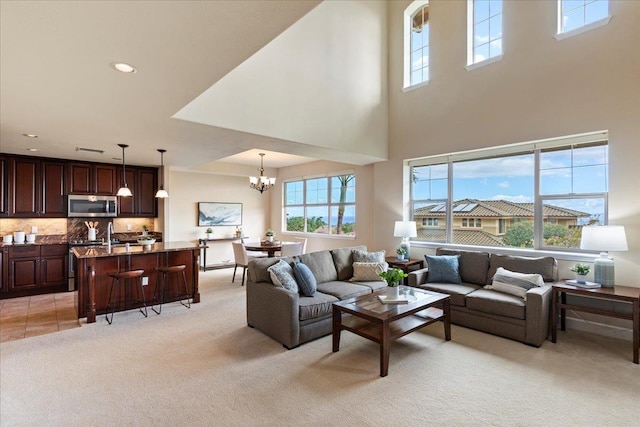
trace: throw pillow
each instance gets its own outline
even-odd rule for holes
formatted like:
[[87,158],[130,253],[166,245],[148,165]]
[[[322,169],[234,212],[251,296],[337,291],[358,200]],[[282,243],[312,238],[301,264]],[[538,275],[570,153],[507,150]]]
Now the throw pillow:
[[354,281],[383,281],[384,279],[378,275],[379,273],[387,271],[388,265],[386,262],[354,262],[353,265],[354,274],[351,280]]
[[317,289],[317,282],[315,277],[312,272],[307,265],[300,262],[294,262],[292,270],[301,294],[308,297],[313,296]]
[[286,262],[280,259],[279,262],[269,267],[267,270],[270,274],[272,282],[276,285],[297,293],[299,291],[297,283],[293,274],[293,271],[290,265]]
[[437,256],[425,255],[425,257],[428,267],[427,283],[450,283],[457,284],[461,283],[461,279],[459,271],[459,255],[445,255]]
[[496,291],[506,293],[525,298],[528,290],[535,287],[543,286],[544,282],[542,276],[539,274],[527,274],[509,271],[499,266],[493,278],[492,284],[485,286],[485,289],[492,289]]
[[385,254],[386,254],[385,250],[374,252],[369,252],[361,250],[353,250],[353,258],[354,262],[379,263],[385,262]]

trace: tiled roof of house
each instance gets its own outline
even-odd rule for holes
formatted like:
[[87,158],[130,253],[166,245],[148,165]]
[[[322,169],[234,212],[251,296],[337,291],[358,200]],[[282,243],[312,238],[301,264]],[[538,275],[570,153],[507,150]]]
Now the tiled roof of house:
[[[453,231],[453,243],[458,244],[465,244],[483,246],[505,246],[501,238],[480,230],[461,230],[457,229]],[[432,241],[446,241],[445,230],[443,229],[435,229],[423,228],[417,230],[417,239]]]
[[[485,218],[489,217],[522,218],[532,218],[534,203],[520,203],[503,200],[490,200],[464,199],[454,202],[453,207],[455,217],[468,217]],[[561,207],[545,204],[543,207],[543,217],[566,218],[589,217],[588,213],[583,212]],[[442,204],[435,204],[416,209],[414,213],[414,218],[429,217],[444,217],[446,212]]]

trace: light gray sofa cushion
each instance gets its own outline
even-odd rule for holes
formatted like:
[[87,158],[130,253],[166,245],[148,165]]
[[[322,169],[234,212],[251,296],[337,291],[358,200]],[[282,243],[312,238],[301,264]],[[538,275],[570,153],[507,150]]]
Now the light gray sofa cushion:
[[500,292],[489,290],[481,289],[466,295],[466,304],[467,308],[478,311],[523,320],[526,318],[526,302],[520,297]]
[[455,284],[447,283],[426,283],[419,286],[421,288],[441,293],[450,295],[450,304],[463,307],[465,306],[465,296],[481,288],[480,286],[468,283]]
[[320,292],[316,292],[312,297],[301,297],[298,299],[299,309],[299,320],[302,321],[310,319],[318,318],[332,314],[332,303],[338,301],[338,298],[331,295]]
[[544,257],[534,258],[504,255],[500,255],[492,254],[490,258],[490,263],[485,282],[486,285],[490,285],[496,272],[499,267],[515,272],[532,274],[536,273],[542,275],[544,282],[557,280],[557,262],[555,258],[551,257]]
[[334,296],[342,300],[371,293],[371,288],[358,283],[352,283],[340,281],[330,281],[328,282],[318,283],[317,291]]
[[436,252],[439,255],[460,255],[458,260],[459,266],[459,271],[462,282],[479,285],[486,285],[486,273],[489,268],[489,264],[490,254],[486,252],[459,251],[442,248],[438,248]]
[[325,282],[338,280],[337,272],[330,251],[321,251],[300,255],[299,260],[309,267],[315,277],[318,284]]
[[353,275],[353,251],[356,250],[366,251],[366,246],[357,246],[355,247],[351,247],[335,249],[331,250],[331,254],[338,277],[338,280],[350,280]]

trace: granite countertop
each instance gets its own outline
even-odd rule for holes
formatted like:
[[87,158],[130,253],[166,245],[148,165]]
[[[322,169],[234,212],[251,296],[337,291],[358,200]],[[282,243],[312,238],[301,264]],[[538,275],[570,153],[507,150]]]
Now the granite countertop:
[[11,247],[15,246],[17,247],[21,246],[44,245],[48,245],[67,244],[68,242],[66,235],[44,235],[40,236],[36,236],[36,241],[33,243],[20,243],[22,244],[14,243],[3,243],[0,238],[0,247]]
[[106,245],[102,246],[77,247],[73,247],[72,250],[76,257],[80,259],[85,258],[91,258],[106,257],[128,255],[134,255],[156,253],[160,253],[193,249],[200,249],[201,247],[197,243],[191,242],[157,242],[151,245],[145,246],[134,244],[129,245],[128,250],[125,244],[121,244],[111,245],[111,251]]

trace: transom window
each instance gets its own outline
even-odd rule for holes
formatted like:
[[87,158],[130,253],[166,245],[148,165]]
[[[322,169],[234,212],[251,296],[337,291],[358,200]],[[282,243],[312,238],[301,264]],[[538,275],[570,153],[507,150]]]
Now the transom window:
[[[506,146],[472,152],[456,153],[417,160],[410,163],[412,217],[418,225],[418,240],[466,245],[548,249],[579,250],[581,232],[583,225],[608,224],[608,136],[605,131],[550,140]],[[440,227],[429,227],[429,219],[438,219]]]
[[576,32],[581,29],[588,29],[606,24],[609,16],[609,0],[558,0],[558,34]]
[[429,8],[428,1],[414,1],[405,11],[405,67],[404,88],[415,86],[429,81]]
[[286,220],[283,231],[320,234],[355,236],[355,225],[356,221],[355,210],[355,174],[343,174],[334,176],[305,179],[284,182],[284,216]]
[[467,65],[476,64],[487,60],[498,57],[503,54],[502,43],[502,0],[468,0],[468,35],[469,39],[468,46]]

